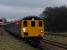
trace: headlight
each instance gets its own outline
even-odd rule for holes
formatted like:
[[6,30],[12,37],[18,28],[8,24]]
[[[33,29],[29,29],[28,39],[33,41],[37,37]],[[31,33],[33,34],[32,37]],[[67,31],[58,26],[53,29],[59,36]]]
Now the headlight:
[[41,33],[43,33],[43,30],[41,30]]
[[26,32],[26,28],[23,28],[23,32]]

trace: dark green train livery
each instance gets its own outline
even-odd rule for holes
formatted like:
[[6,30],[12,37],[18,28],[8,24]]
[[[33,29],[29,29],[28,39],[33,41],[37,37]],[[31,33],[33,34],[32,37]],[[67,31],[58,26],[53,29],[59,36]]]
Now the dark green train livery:
[[20,37],[18,36],[20,32],[20,21],[15,21],[17,22],[11,22],[5,25],[4,28],[5,30],[9,32],[13,35],[17,36],[15,37]]

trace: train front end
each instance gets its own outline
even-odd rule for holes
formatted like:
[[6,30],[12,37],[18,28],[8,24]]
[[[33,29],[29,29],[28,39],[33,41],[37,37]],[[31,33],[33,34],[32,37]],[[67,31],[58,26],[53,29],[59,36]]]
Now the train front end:
[[41,42],[39,41],[43,38],[44,32],[44,27],[43,20],[41,18],[37,17],[25,17],[27,18],[23,18],[21,21],[21,37],[26,41],[31,41],[33,44],[35,42],[36,44],[36,40],[38,42]]

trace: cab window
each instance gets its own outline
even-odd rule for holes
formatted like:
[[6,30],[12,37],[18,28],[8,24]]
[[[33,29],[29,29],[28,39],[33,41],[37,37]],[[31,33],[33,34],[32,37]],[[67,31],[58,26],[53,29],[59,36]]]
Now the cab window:
[[35,21],[31,21],[31,26],[34,27],[35,27]]
[[23,24],[26,28],[27,25],[27,21],[24,21]]
[[42,21],[39,21],[39,27],[42,27]]

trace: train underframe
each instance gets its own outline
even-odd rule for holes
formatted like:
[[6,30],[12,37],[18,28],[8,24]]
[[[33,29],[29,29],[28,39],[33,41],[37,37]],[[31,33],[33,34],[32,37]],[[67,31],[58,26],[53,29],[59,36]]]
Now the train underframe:
[[30,44],[34,46],[38,46],[40,43],[40,41],[44,38],[40,37],[24,37],[23,39],[25,42]]

